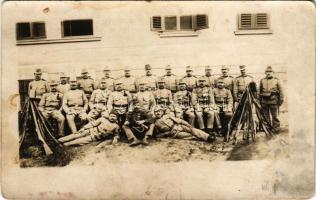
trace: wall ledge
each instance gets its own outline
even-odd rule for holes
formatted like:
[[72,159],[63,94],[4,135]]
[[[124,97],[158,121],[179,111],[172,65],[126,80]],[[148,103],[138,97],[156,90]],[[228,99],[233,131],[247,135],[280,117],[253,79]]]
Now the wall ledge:
[[242,30],[234,31],[234,34],[237,35],[259,35],[268,34],[272,34],[272,30],[268,29],[263,29],[259,30]]
[[101,41],[102,37],[92,36],[88,36],[90,37],[70,37],[55,39],[42,39],[24,40],[20,40],[16,42],[17,47],[18,46],[23,45],[31,45],[48,44],[65,43],[85,42]]
[[199,32],[195,31],[174,31],[170,32],[162,32],[158,34],[161,37],[159,38],[175,37],[195,37],[199,35]]

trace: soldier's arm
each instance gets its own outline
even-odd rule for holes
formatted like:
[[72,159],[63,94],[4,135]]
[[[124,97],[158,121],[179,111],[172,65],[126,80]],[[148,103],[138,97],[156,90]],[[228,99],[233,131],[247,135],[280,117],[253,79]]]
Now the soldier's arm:
[[177,124],[183,125],[191,127],[191,125],[187,122],[186,121],[179,118],[178,118],[171,116],[170,115],[170,119],[171,119]]
[[170,104],[170,105],[174,105],[173,97],[171,91],[168,91],[168,97]]
[[59,92],[57,98],[58,96],[59,104],[59,110],[61,113],[62,109],[62,102],[64,94],[63,96],[63,94]]
[[96,93],[97,92],[93,91],[89,101],[89,108],[92,109],[93,109],[95,104],[95,99]]
[[107,108],[110,113],[113,108],[113,94],[112,92],[109,96],[107,104]]
[[228,109],[231,111],[233,107],[233,98],[230,90],[227,89],[228,95],[227,102],[228,100]]
[[103,117],[101,117],[96,120],[92,121],[87,124],[83,126],[83,129],[89,129],[95,127],[96,127],[102,123],[102,120],[104,120]]
[[195,91],[193,89],[193,92],[191,94],[192,98],[191,99],[192,105],[194,108],[197,104],[197,95]]
[[88,110],[88,104],[89,106],[88,102],[89,103],[85,93],[82,91],[82,96],[84,104],[83,108],[85,112]]
[[280,80],[278,78],[277,84],[279,95],[279,104],[281,105],[283,103],[284,99],[284,94],[282,85]]
[[233,96],[236,101],[237,97],[237,91],[238,93],[237,88],[237,78],[232,81],[233,85],[232,83],[233,91]]
[[68,99],[67,101],[68,97],[68,93],[65,93],[63,97],[62,104],[62,108],[66,113],[67,115],[70,111],[70,109],[67,104]]
[[44,110],[44,107],[46,99],[46,94],[43,94],[43,95],[39,103],[39,107],[38,107],[41,112],[45,111]]
[[214,93],[212,89],[210,87],[209,90],[209,105],[214,107],[215,106]]
[[149,109],[151,110],[156,106],[156,102],[153,94],[151,91],[150,96],[150,104]]

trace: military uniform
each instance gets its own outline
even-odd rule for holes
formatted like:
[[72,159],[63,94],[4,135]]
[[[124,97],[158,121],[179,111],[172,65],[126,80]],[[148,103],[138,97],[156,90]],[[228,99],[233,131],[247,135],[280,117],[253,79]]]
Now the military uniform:
[[114,85],[115,79],[114,79],[110,77],[102,77],[100,81],[96,81],[94,88],[98,88],[100,87],[101,80],[105,80],[104,81],[106,82],[106,88],[110,90],[110,91],[114,91]]
[[172,92],[174,93],[177,92],[177,87],[178,81],[177,77],[173,74],[169,75],[164,75],[163,77],[165,81],[166,89],[168,89]]
[[206,81],[206,85],[212,88],[214,88],[216,83],[216,79],[215,76],[212,75],[208,76],[206,75],[201,77],[204,78]]
[[243,93],[245,90],[247,86],[250,82],[253,82],[253,77],[249,75],[241,75],[237,77],[236,76],[234,83],[233,90],[234,100],[237,102],[239,102],[241,98]]
[[66,114],[67,121],[72,133],[73,133],[77,132],[77,128],[75,122],[75,117],[79,117],[81,121],[85,121],[87,120],[87,116],[86,112],[88,108],[88,100],[85,94],[82,90],[76,89],[74,90],[70,90],[64,94],[62,107]]
[[209,87],[203,86],[205,87],[198,87],[193,90],[192,94],[193,106],[194,104],[195,111],[197,118],[198,124],[200,129],[205,129],[204,119],[204,115],[206,115],[206,128],[210,130],[213,129],[215,113],[214,108],[214,98],[213,93],[211,88]]
[[164,108],[168,114],[170,114],[174,115],[174,106],[173,101],[172,94],[170,90],[163,88],[165,89],[158,89],[155,91],[153,93],[155,99],[156,105],[158,105]]
[[232,76],[228,75],[229,76],[222,76],[224,75],[220,76],[217,80],[216,78],[215,85],[216,85],[218,80],[221,79],[222,79],[225,85],[225,88],[229,90],[230,90],[231,94],[233,94],[233,92],[234,78]]
[[180,80],[184,82],[185,82],[187,86],[187,90],[191,92],[193,91],[193,89],[197,87],[197,77],[193,75],[191,76],[185,76]]
[[43,79],[39,80],[34,80],[29,83],[29,88],[28,93],[30,98],[34,98],[35,99],[39,102],[41,98],[44,93],[48,92],[48,87],[47,82]]
[[95,88],[94,87],[94,80],[91,78],[83,78],[78,81],[79,88],[83,90],[86,95],[89,100],[92,93]]
[[110,90],[106,89],[96,89],[98,90],[94,90],[89,101],[90,112],[88,114],[88,120],[90,121],[95,120],[101,115],[108,116],[107,107],[107,101],[111,92]]
[[178,118],[183,119],[185,114],[188,119],[188,121],[190,125],[194,126],[195,116],[194,112],[194,108],[192,106],[192,95],[189,91],[185,90],[183,91],[179,91],[174,94],[175,115]]
[[154,96],[152,92],[150,91],[141,91],[137,92],[137,93],[133,95],[133,98],[137,99],[137,102],[138,100],[140,106],[145,109],[149,111],[152,110],[152,109],[156,104]]
[[157,86],[157,77],[153,75],[149,76],[145,75],[146,76],[142,76],[139,81],[139,82],[146,83],[146,85],[149,91],[150,90],[152,91],[156,90]]
[[[284,98],[283,89],[281,83],[281,82],[278,78],[271,76],[273,77],[266,77],[262,79],[261,78],[259,89],[259,95],[260,101],[265,118],[270,122],[274,128],[279,128],[280,126],[280,122],[278,118],[278,110],[280,105],[282,105]],[[273,72],[271,67],[267,67],[266,71],[270,71]],[[272,120],[271,121],[270,115],[272,116]]]
[[59,92],[63,94],[70,90],[70,85],[67,83],[64,84],[60,83],[57,87],[58,92]]
[[136,83],[136,78],[131,76],[130,77],[126,77],[124,76],[122,77],[117,81],[120,82],[123,84],[124,89],[130,92],[131,93],[135,93],[137,92]]
[[115,137],[119,137],[119,127],[116,123],[110,122],[107,118],[103,117],[101,117],[95,121],[93,121],[84,126],[78,133],[74,133],[64,137],[57,139],[66,146],[79,145],[83,145],[96,141],[98,141],[106,139],[110,139]]
[[62,99],[63,95],[62,93],[56,92],[51,92],[43,94],[43,95],[40,102],[39,103],[39,109],[47,121],[50,117],[57,120],[58,124],[58,130],[59,136],[63,136],[64,134],[64,126],[65,118],[61,112]]

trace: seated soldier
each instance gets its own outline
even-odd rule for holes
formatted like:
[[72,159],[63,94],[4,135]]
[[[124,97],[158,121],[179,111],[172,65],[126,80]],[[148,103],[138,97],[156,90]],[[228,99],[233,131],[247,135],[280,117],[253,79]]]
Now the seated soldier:
[[140,106],[149,111],[153,111],[152,110],[156,103],[155,104],[155,99],[151,91],[146,90],[146,86],[145,83],[139,83],[139,91],[137,93],[133,95],[133,99],[137,99],[137,100],[140,105]]
[[165,80],[162,78],[161,77],[158,81],[158,87],[153,93],[156,103],[156,105],[158,105],[165,109],[167,113],[172,115],[173,117],[174,115],[174,106],[173,99],[171,91],[165,88]]
[[190,138],[193,136],[200,139],[204,141],[211,142],[215,141],[215,137],[214,135],[210,135],[202,131],[191,126],[190,124],[183,120],[166,114],[163,108],[159,106],[155,107],[154,112],[156,118],[155,123],[155,127],[156,137],[169,137],[182,139],[186,138]]
[[87,124],[76,133],[74,133],[64,137],[58,139],[58,141],[64,143],[62,144],[66,146],[79,145],[84,145],[95,141],[99,141],[107,139],[113,139],[112,144],[116,144],[118,142],[119,136],[119,127],[117,123],[117,113],[113,110],[109,115],[108,119],[103,116],[102,116],[98,119]]
[[106,88],[106,80],[102,78],[99,87],[99,89],[94,90],[92,93],[89,103],[90,111],[88,114],[88,120],[91,121],[95,120],[100,117],[100,115],[108,116],[107,107],[107,102],[109,95],[112,92]]
[[43,95],[39,103],[39,109],[47,121],[50,117],[57,120],[58,124],[58,132],[60,137],[64,136],[64,126],[65,118],[61,112],[62,106],[61,108],[63,94],[57,91],[57,85],[58,85],[56,81],[51,81],[50,86],[50,92],[48,93],[43,94]]
[[153,118],[149,111],[143,108],[140,104],[137,99],[133,99],[133,111],[128,113],[127,115],[127,119],[123,126],[123,130],[124,130],[129,141],[133,142],[129,145],[131,146],[135,146],[139,144],[149,145],[148,144],[148,137],[151,137],[153,133],[154,126],[153,122]]
[[216,113],[217,117],[220,118],[220,124],[218,124],[218,129],[223,128],[217,132],[221,135],[225,136],[227,129],[228,123],[232,116],[233,102],[232,94],[231,94],[230,90],[226,89],[225,87],[224,80],[220,78],[219,78],[216,83],[217,87],[213,89],[215,104],[217,105],[217,109],[218,109]]

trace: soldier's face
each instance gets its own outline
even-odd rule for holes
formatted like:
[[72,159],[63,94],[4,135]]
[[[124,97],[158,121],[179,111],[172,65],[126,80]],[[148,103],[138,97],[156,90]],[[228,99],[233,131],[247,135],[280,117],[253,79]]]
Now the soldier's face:
[[41,74],[39,74],[35,73],[34,76],[35,76],[35,80],[40,80],[41,78]]
[[205,75],[211,75],[211,70],[205,70]]
[[266,74],[267,77],[270,78],[273,76],[273,72],[269,71],[267,71]]
[[100,85],[100,89],[106,89],[106,83],[105,82],[101,82]]
[[82,73],[82,77],[84,78],[88,78],[88,73]]
[[165,86],[164,83],[158,83],[158,88],[160,89],[164,89]]
[[110,76],[110,72],[108,71],[104,71],[104,75],[105,77],[109,77]]
[[77,89],[77,82],[75,81],[71,81],[70,84],[71,89]]
[[186,85],[185,84],[181,84],[180,87],[181,92],[182,91],[186,90]]
[[67,82],[67,78],[65,77],[61,77],[60,80],[62,84],[65,84]]
[[110,114],[109,117],[109,121],[112,122],[116,122],[117,120],[117,115],[113,114]]
[[199,85],[200,87],[204,87],[205,85],[205,81],[199,81]]
[[223,82],[219,82],[218,84],[217,82],[217,87],[221,89],[224,88],[224,83]]
[[57,90],[57,85],[50,85],[51,92],[56,92]]
[[151,70],[146,70],[146,74],[147,76],[151,76],[152,74]]
[[246,74],[246,70],[244,69],[245,70],[240,70],[241,74],[241,75],[245,75]]
[[164,112],[163,110],[157,110],[159,111],[154,111],[155,116],[159,119],[160,118],[163,116]]
[[186,71],[187,76],[192,76],[193,75],[193,71],[189,70],[190,71]]
[[229,75],[228,74],[228,70],[226,69],[222,69],[222,74],[225,76]]
[[166,71],[166,75],[171,75],[172,74],[171,69],[167,69]]
[[130,71],[125,71],[125,77],[130,77]]
[[117,91],[121,91],[123,89],[122,84],[118,84],[117,86],[116,84],[116,89]]
[[141,92],[145,91],[146,87],[145,89],[145,85],[140,85],[139,87],[140,91],[143,91]]

